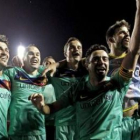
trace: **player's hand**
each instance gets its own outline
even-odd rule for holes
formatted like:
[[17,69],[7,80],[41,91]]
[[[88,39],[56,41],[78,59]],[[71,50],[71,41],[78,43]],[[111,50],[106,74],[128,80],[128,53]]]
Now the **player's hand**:
[[50,76],[53,76],[56,71],[57,66],[58,64],[57,63],[53,63],[53,64],[46,66],[45,70],[43,71],[42,76],[46,75],[47,72],[50,72]]
[[41,111],[43,106],[45,105],[44,98],[45,97],[41,94],[37,93],[30,95],[28,99],[31,100],[31,101],[36,108]]
[[12,65],[15,66],[23,68],[21,67],[23,67],[23,63],[22,59],[17,56],[14,56],[12,59]]

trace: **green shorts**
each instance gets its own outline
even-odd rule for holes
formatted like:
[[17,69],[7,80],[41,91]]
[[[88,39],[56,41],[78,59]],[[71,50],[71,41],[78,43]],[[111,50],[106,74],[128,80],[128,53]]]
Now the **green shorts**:
[[78,137],[77,133],[78,134],[76,131],[76,126],[74,125],[71,125],[67,126],[56,126],[55,139],[56,140],[77,140],[77,135]]

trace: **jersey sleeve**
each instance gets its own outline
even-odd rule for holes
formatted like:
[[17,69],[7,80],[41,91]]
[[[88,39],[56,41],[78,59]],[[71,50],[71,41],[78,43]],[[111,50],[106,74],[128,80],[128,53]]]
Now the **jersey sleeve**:
[[117,71],[114,76],[113,76],[110,78],[116,81],[118,86],[117,87],[120,93],[122,99],[122,101],[129,87],[130,83],[132,79],[132,78],[133,71],[132,70],[128,70],[124,68],[121,66],[119,70],[118,69],[118,73]]
[[10,79],[13,75],[13,69],[15,68],[7,68],[3,71],[4,73],[4,74],[8,76]]

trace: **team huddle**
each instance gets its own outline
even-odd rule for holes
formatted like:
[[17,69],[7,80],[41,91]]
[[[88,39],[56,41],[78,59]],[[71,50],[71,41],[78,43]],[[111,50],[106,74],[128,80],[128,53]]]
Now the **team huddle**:
[[55,61],[52,56],[45,57],[41,65],[41,53],[36,45],[32,44],[26,47],[22,60],[16,56],[12,59],[13,65],[11,66],[7,65],[9,60],[8,38],[4,35],[0,35],[0,106],[0,140],[140,140],[140,113],[139,109],[140,97],[140,62],[139,57],[140,53],[140,0],[136,0],[136,11],[134,25],[131,37],[130,36],[130,26],[128,22],[124,20],[117,21],[109,27],[106,33],[106,40],[108,47],[100,44],[93,44],[87,51],[84,58],[82,54],[82,43],[77,37],[70,37],[64,46],[64,55],[66,59],[58,62]]

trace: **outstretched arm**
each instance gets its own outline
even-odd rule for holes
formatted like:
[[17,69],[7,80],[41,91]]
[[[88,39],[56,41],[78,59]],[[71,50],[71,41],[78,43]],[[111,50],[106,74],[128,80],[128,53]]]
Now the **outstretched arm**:
[[134,26],[130,42],[130,46],[129,51],[127,55],[124,59],[122,63],[122,67],[127,70],[134,70],[139,57],[140,47],[140,0],[136,0],[136,4],[137,10],[136,9],[135,19]]
[[65,64],[66,66],[67,61],[66,63],[66,59],[62,60],[58,62],[51,64],[45,68],[45,69],[42,74],[43,76],[46,75],[47,72],[50,72],[50,75],[53,76],[56,71],[57,68],[60,68],[64,66]]
[[36,108],[43,114],[45,115],[54,113],[68,106],[69,104],[70,106],[69,99],[66,97],[68,96],[62,96],[62,98],[58,101],[56,101],[50,104],[45,104],[44,97],[42,94],[34,93],[36,94],[32,94],[31,97],[30,95],[28,99],[31,100],[31,101]]

